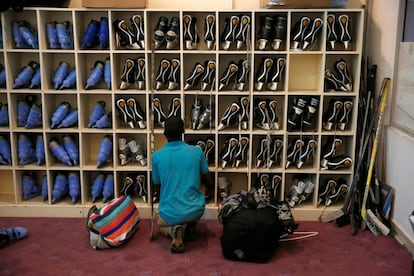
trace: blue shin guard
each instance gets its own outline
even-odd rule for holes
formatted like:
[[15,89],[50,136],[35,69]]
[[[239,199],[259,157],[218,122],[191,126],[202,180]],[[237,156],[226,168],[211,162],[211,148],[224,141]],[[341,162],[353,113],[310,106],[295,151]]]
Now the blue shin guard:
[[78,174],[74,172],[70,172],[68,175],[68,181],[69,195],[71,198],[72,204],[75,204],[79,198],[80,194],[80,179]]
[[40,195],[41,193],[41,187],[37,185],[36,184],[34,178],[30,175],[23,175],[22,182],[22,188],[23,196],[23,200],[27,200],[35,197]]
[[67,176],[61,173],[58,173],[56,176],[55,181],[52,192],[52,203],[56,203],[68,195],[68,181]]
[[96,202],[96,200],[100,197],[102,193],[105,180],[105,176],[102,174],[98,174],[100,175],[97,175],[93,182],[91,189],[92,202]]
[[105,179],[102,192],[103,200],[104,204],[105,203],[111,200],[114,196],[114,178],[112,174],[108,174]]
[[97,157],[97,168],[99,168],[112,159],[112,150],[113,148],[112,137],[108,135],[107,135],[103,137],[100,147]]

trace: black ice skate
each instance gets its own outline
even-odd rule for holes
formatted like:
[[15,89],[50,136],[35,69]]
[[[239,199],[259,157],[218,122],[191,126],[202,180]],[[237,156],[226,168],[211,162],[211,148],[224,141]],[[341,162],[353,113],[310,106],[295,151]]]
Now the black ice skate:
[[351,111],[352,111],[353,106],[353,102],[350,100],[344,100],[343,102],[343,106],[341,110],[338,115],[338,128],[341,130],[345,130],[346,127],[349,121]]
[[331,194],[335,193],[335,189],[337,185],[337,182],[333,179],[328,179],[328,180],[324,182],[320,188],[318,190],[320,191],[318,195],[318,205],[322,204],[324,201],[326,205],[326,203],[328,198]]
[[293,43],[292,44],[292,48],[293,50],[297,50],[300,49],[300,46],[303,41],[305,32],[310,25],[311,21],[309,17],[305,16],[303,16],[295,25],[293,29],[291,34]]
[[281,77],[283,73],[285,68],[286,60],[285,58],[279,58],[273,62],[273,64],[270,77],[269,85],[269,89],[273,91],[276,91],[278,87],[279,82],[281,81]]
[[163,58],[160,62],[160,63],[156,77],[156,85],[155,89],[157,90],[161,89],[164,84],[167,84],[171,69],[171,61],[167,59]]
[[269,100],[267,104],[267,112],[269,123],[268,121],[269,128],[275,130],[279,130],[279,122],[277,114],[277,101],[275,100]]
[[207,15],[205,19],[204,26],[205,33],[204,34],[204,39],[207,45],[207,48],[210,49],[214,49],[216,39],[216,35],[215,16],[213,15]]
[[248,129],[249,115],[249,97],[241,97],[239,101],[240,103],[240,117],[239,124],[240,122],[240,127],[242,130],[246,130]]
[[261,16],[260,19],[260,27],[257,36],[257,42],[256,42],[258,50],[265,50],[267,46],[270,41],[272,33],[272,29],[274,25],[273,21],[274,21],[272,17],[268,16]]
[[144,24],[143,19],[141,15],[133,15],[131,18],[131,20],[135,36],[136,42],[137,46],[138,44],[139,49],[145,49],[144,38]]
[[271,168],[273,165],[279,161],[280,161],[280,156],[283,146],[283,142],[281,139],[275,138],[276,139],[272,139],[270,146],[269,155],[269,157],[267,161],[267,168]]
[[324,88],[328,91],[348,91],[348,90],[345,85],[339,78],[336,74],[329,69],[326,69],[325,72],[324,78],[326,87]]
[[135,60],[128,58],[125,61],[121,78],[120,90],[123,90],[128,89],[128,88],[130,85],[135,83],[135,75],[136,65]]
[[175,97],[171,99],[171,102],[169,106],[169,111],[168,118],[173,117],[180,117],[181,115],[181,99],[177,97]]
[[170,25],[167,32],[165,36],[165,41],[166,39],[167,43],[166,49],[173,49],[178,44],[179,38],[180,29],[179,18],[177,17],[172,17],[171,20]]
[[261,91],[263,87],[267,82],[268,84],[269,77],[273,64],[273,59],[271,58],[266,58],[264,57],[261,62],[259,66],[258,70],[256,74],[256,90]]
[[329,44],[332,50],[336,49],[335,48],[335,43],[338,39],[337,32],[336,18],[334,14],[328,14],[327,19],[327,42],[329,42]]
[[352,89],[352,80],[348,72],[347,65],[345,61],[342,59],[335,63],[335,68],[338,74],[338,77],[340,81],[340,83],[342,83],[346,89],[346,91],[351,91]]
[[268,114],[267,101],[256,98],[255,102],[254,113],[254,121],[256,126],[263,129],[267,130],[271,129],[268,121],[269,116]]
[[247,158],[249,143],[249,139],[248,137],[242,136],[238,144],[238,147],[235,153],[234,157],[234,161],[233,166],[237,168],[239,167],[241,163],[245,162]]
[[215,61],[211,60],[206,62],[204,74],[202,78],[201,79],[201,90],[204,91],[208,88],[206,87],[212,86],[214,85],[215,75],[216,65]]
[[170,72],[168,78],[168,90],[174,90],[178,88],[179,88],[180,80],[180,60],[176,58],[173,58],[171,61],[171,65]]
[[281,48],[282,42],[286,40],[287,28],[287,20],[285,16],[278,16],[274,18],[275,23],[273,26],[273,32],[272,49],[274,50],[278,50]]
[[153,38],[155,49],[159,49],[165,42],[165,38],[168,28],[168,20],[166,17],[162,16],[160,17],[155,29]]
[[341,179],[338,179],[337,184],[338,188],[333,192],[330,195],[329,194],[325,203],[326,206],[330,206],[331,204],[335,202],[340,198],[345,196],[348,192],[348,186],[343,178],[339,178]]
[[130,114],[127,103],[125,99],[121,98],[116,101],[116,106],[122,122],[127,125],[131,128],[135,128],[134,119],[134,118],[133,114]]
[[145,119],[145,114],[144,112],[137,101],[133,98],[129,98],[128,100],[127,98],[127,105],[129,113],[129,114],[133,115],[133,121],[135,126],[139,128],[144,129],[146,128]]
[[145,58],[141,57],[137,59],[136,74],[136,81],[139,90],[144,90],[145,88]]
[[350,32],[350,23],[349,16],[344,14],[338,17],[338,21],[339,31],[338,33],[339,41],[343,43],[346,50],[349,48],[349,44],[352,38]]
[[323,128],[326,130],[330,131],[335,124],[335,127],[338,120],[338,118],[339,114],[343,107],[343,102],[339,100],[333,99],[331,99],[329,103],[328,108],[325,112],[323,116]]
[[310,160],[314,154],[316,150],[317,146],[317,141],[314,139],[308,139],[305,143],[305,147],[301,149],[301,151],[297,161],[297,168],[302,168],[304,164]]
[[269,155],[269,147],[271,142],[268,138],[264,137],[262,138],[261,138],[259,143],[257,152],[256,153],[256,159],[257,159],[256,163],[256,167],[258,168],[262,166],[266,166],[267,165],[266,162],[267,158]]
[[225,168],[227,164],[232,164],[238,145],[238,141],[236,138],[232,137],[233,138],[228,137],[228,139],[226,139],[224,147],[221,153],[222,164],[222,168]]
[[235,34],[236,48],[238,49],[240,49],[244,46],[246,46],[248,36],[249,36],[250,29],[251,19],[249,15],[242,15],[239,19],[239,24],[237,30]]
[[197,45],[199,41],[198,33],[196,23],[197,22],[197,18],[193,17],[190,15],[185,15],[183,16],[184,30],[184,44],[185,48],[190,50],[198,48],[197,47]]
[[303,40],[302,50],[306,50],[309,46],[313,44],[316,38],[316,37],[320,32],[323,25],[323,21],[321,18],[317,17],[318,18],[313,19],[310,25],[306,30],[304,33]]
[[131,32],[126,23],[125,20],[121,19],[122,20],[116,20],[113,25],[115,30],[116,34],[117,45],[128,48],[133,49],[141,49],[140,45],[137,42],[135,35]]
[[321,154],[322,159],[321,160],[321,167],[326,167],[329,160],[333,159],[339,147],[341,147],[343,143],[343,139],[339,136],[329,136],[327,141],[323,146]]
[[225,50],[228,50],[233,42],[235,41],[235,34],[237,27],[239,24],[239,17],[235,15],[225,19],[225,26],[222,34],[221,35],[222,48]]
[[350,168],[352,164],[352,158],[348,156],[340,155],[338,156],[336,156],[326,162],[326,166],[322,166],[321,169],[322,170],[335,170],[343,168]]
[[304,128],[310,128],[313,124],[314,118],[317,113],[319,105],[319,99],[315,97],[311,97],[311,98],[308,105],[306,106],[305,111],[303,115],[303,121],[302,121]]
[[286,165],[285,167],[288,168],[290,165],[298,160],[302,149],[304,145],[304,141],[302,139],[296,138],[298,139],[293,140],[289,147],[287,152]]
[[227,67],[227,68],[219,80],[219,90],[221,90],[224,88],[228,87],[231,81],[234,80],[237,75],[238,69],[238,65],[232,61],[230,61],[230,62]]
[[166,116],[163,109],[162,105],[159,98],[154,98],[152,102],[152,110],[154,114],[154,123],[156,123],[161,126],[164,127],[165,119],[166,121]]
[[239,63],[239,69],[237,74],[236,83],[236,89],[240,91],[243,91],[247,83],[249,78],[250,68],[250,64],[248,60],[240,60]]
[[231,125],[235,124],[238,120],[238,119],[240,112],[240,107],[239,103],[235,102],[233,102],[226,110],[223,115],[222,118],[218,127],[218,130],[221,130]]
[[301,124],[302,116],[303,113],[305,109],[307,101],[306,100],[302,98],[298,98],[294,104],[291,108],[288,114],[288,123],[287,130],[290,131],[300,130],[302,126]]
[[186,85],[184,86],[184,90],[188,90],[189,88],[197,86],[197,85],[199,81],[203,75],[205,71],[205,67],[199,63],[196,63],[193,68],[189,76],[186,80]]
[[209,139],[206,140],[206,146],[204,152],[204,154],[208,163],[210,163],[214,162],[214,154],[215,144],[214,140],[209,138]]

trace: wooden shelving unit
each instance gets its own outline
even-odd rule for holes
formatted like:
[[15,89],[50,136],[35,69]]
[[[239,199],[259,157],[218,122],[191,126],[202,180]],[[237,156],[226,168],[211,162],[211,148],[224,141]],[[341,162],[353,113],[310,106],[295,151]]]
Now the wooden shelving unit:
[[[1,24],[3,39],[3,47],[0,51],[0,63],[4,65],[7,78],[6,87],[0,89],[0,103],[8,103],[9,125],[0,127],[0,134],[11,143],[12,164],[0,166],[0,216],[48,216],[85,217],[92,203],[91,188],[94,178],[99,174],[113,174],[115,196],[119,195],[125,176],[132,174],[144,175],[149,189],[151,175],[151,96],[158,96],[167,114],[172,98],[181,99],[181,115],[186,124],[185,141],[194,141],[212,139],[215,143],[214,159],[209,166],[216,182],[215,197],[208,204],[205,218],[216,218],[219,199],[217,184],[219,177],[226,177],[232,182],[231,193],[251,189],[260,174],[279,175],[282,181],[277,192],[278,199],[283,200],[296,179],[304,178],[315,183],[315,189],[305,202],[292,208],[296,219],[303,220],[316,220],[322,211],[328,212],[339,208],[341,200],[326,208],[318,203],[318,194],[322,185],[329,179],[344,179],[349,186],[353,176],[353,166],[332,170],[322,170],[321,165],[323,146],[332,137],[342,137],[343,143],[336,155],[345,154],[355,159],[358,93],[362,53],[364,14],[363,9],[294,9],[209,11],[141,9],[132,10],[111,9],[77,9],[31,8],[19,13],[9,11],[1,14]],[[47,176],[49,196],[53,190],[56,174],[74,172],[80,176],[80,197],[74,205],[68,197],[55,203],[51,202],[51,196],[44,202],[41,196],[26,200],[22,196],[22,179],[25,174],[33,174],[39,186],[43,176]],[[118,47],[112,22],[122,18],[130,25],[130,18],[137,13],[143,18],[145,34],[145,49],[135,50]],[[287,18],[287,36],[277,51],[268,46],[261,51],[256,43],[262,16],[282,16]],[[234,42],[228,50],[223,49],[220,38],[225,26],[226,17],[248,15],[251,20],[247,46],[237,49]],[[180,37],[178,45],[172,49],[151,49],[153,33],[160,16],[180,18]],[[315,41],[305,50],[292,49],[293,41],[289,35],[295,23],[305,16],[323,19],[323,26]],[[176,58],[181,62],[179,87],[175,90],[161,89],[153,91],[149,81],[163,58],[172,59]],[[308,100],[313,97],[320,101],[311,126],[301,131],[287,131],[288,115],[294,103],[300,98]],[[27,165],[18,165],[18,142],[20,133],[32,137],[42,136],[46,152],[46,163],[39,166],[35,163]],[[257,72],[264,58],[285,59],[285,67],[276,91],[265,88],[258,92],[255,84]],[[108,49],[81,49],[82,38],[90,20],[98,20],[106,16],[109,22],[110,42]],[[350,16],[352,39],[347,50],[339,41],[332,50],[327,38],[327,18],[329,14]],[[126,98],[135,97],[146,114],[146,129],[130,128],[120,120],[115,102],[121,98]],[[74,137],[79,147],[79,164],[73,166],[61,165],[49,150],[49,141],[53,138],[61,139],[68,134]],[[30,129],[17,126],[17,101],[24,100],[27,95],[36,96],[36,103],[42,107],[42,127]],[[74,50],[50,49],[47,38],[46,23],[69,21],[73,28]],[[238,167],[227,166],[223,168],[220,153],[228,137],[242,137],[249,138],[247,159]],[[351,101],[354,105],[344,131],[334,127],[328,132],[324,127],[324,115],[329,108],[332,99]],[[197,62],[202,64],[209,60],[216,61],[215,86],[202,91],[199,86],[184,90],[185,82]],[[139,90],[134,85],[125,90],[120,89],[123,66],[126,58],[136,59],[141,57],[145,59],[145,89]],[[219,91],[219,81],[231,60],[238,64],[239,60],[247,60],[250,65],[250,74],[243,90],[233,89],[232,84]],[[221,118],[230,104],[239,101],[240,96],[249,99],[249,120],[247,129],[241,129],[237,124],[218,130]],[[118,138],[134,139],[141,142],[146,151],[148,164],[143,166],[135,162],[123,166],[119,161]],[[325,70],[334,68],[336,62],[341,59],[345,61],[352,80],[352,89],[348,91],[331,91],[326,88],[324,77]],[[317,141],[317,147],[307,162],[300,169],[294,164],[286,168],[289,146],[297,137],[305,140],[311,138]],[[269,168],[257,167],[257,152],[262,138],[277,138],[284,142],[279,161]],[[279,130],[265,130],[256,126],[254,113],[259,100],[276,100]],[[36,32],[39,42],[39,49],[20,49],[15,46],[12,29],[12,22],[26,20]],[[36,89],[23,88],[13,89],[15,79],[22,67],[26,66],[31,60],[38,62],[41,69],[41,87]],[[202,100],[204,105],[210,102],[214,104],[213,115],[214,120],[210,126],[199,130],[191,129],[191,109],[196,98]],[[76,126],[68,128],[51,128],[51,117],[60,103],[65,101],[78,110],[79,118]],[[96,61],[104,61],[110,58],[112,87],[108,89],[104,81],[100,81],[93,89],[84,90],[86,80]],[[75,89],[55,90],[51,80],[61,61],[66,61],[77,72]],[[88,128],[89,117],[96,101],[104,101],[106,114],[112,113],[112,127],[102,129]],[[200,41],[195,49],[186,49],[183,39],[183,20],[185,14],[196,18]],[[112,161],[97,169],[97,156],[102,138],[109,135],[113,140]],[[204,32],[204,20],[207,15],[214,15],[217,40],[214,49],[209,49],[203,38]],[[154,130],[154,145],[156,150],[165,143],[162,127],[156,126]],[[150,205],[137,195],[134,199],[144,218],[149,216]]]

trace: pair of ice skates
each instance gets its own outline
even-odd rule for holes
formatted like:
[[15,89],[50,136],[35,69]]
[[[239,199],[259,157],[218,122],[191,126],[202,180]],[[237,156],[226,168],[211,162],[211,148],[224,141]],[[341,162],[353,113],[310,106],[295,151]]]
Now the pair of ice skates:
[[352,79],[348,71],[348,67],[346,61],[342,59],[339,60],[334,63],[334,70],[327,68],[325,71],[324,80],[325,78],[325,89],[328,91],[341,91],[345,92],[352,91],[353,87],[352,83]]
[[164,109],[162,104],[160,98],[157,97],[152,100],[152,110],[154,114],[154,123],[162,127],[164,127],[165,120],[168,118],[173,117],[180,117],[181,115],[181,99],[177,97],[173,97],[170,102],[168,116],[164,111]]
[[256,82],[255,84],[256,90],[260,91],[266,88],[272,91],[276,91],[280,82],[282,81],[282,76],[284,72],[286,63],[286,59],[282,57],[277,58],[263,57],[258,69],[256,73]]
[[308,199],[313,192],[315,187],[314,181],[306,179],[295,179],[293,184],[290,188],[286,194],[286,198],[287,202],[291,208],[292,208],[301,204]]
[[256,98],[255,100],[254,113],[254,121],[256,126],[262,129],[267,130],[279,130],[279,121],[277,113],[277,109],[278,105],[276,100]]
[[213,103],[209,103],[206,105],[204,107],[201,99],[195,99],[195,100],[192,107],[190,115],[191,119],[191,129],[195,130],[199,130],[208,127],[210,127],[214,120],[213,119],[214,114],[213,113],[213,109],[214,105]]
[[193,67],[190,73],[185,82],[184,90],[194,89],[198,89],[201,81],[200,90],[205,91],[209,86],[212,90],[215,81],[216,63],[214,60],[206,60],[204,64],[197,62]]
[[146,166],[147,164],[146,152],[143,145],[141,141],[138,141],[138,142],[134,139],[128,139],[122,137],[118,139],[118,146],[119,152],[118,154],[121,167],[122,166],[135,162],[142,166]]
[[326,111],[323,116],[323,128],[328,131],[335,130],[344,130],[347,128],[353,107],[353,101],[347,98],[341,99],[332,98],[329,103],[329,105]]
[[249,126],[248,124],[249,120],[249,106],[250,102],[248,97],[240,97],[238,101],[231,103],[225,111],[220,121],[218,128],[219,131],[229,126],[233,125],[238,123],[241,130],[247,130]]
[[273,200],[277,200],[278,198],[278,194],[277,194],[279,186],[282,181],[282,177],[278,174],[273,174],[273,175],[266,173],[260,173],[257,178],[255,185],[255,187],[257,191],[261,191],[261,195],[264,196],[265,201]]
[[123,70],[122,70],[120,86],[120,90],[126,90],[132,86],[140,90],[145,89],[145,83],[146,79],[145,74],[145,64],[146,62],[144,57],[139,57],[136,59],[130,58],[126,58],[124,64]]
[[313,125],[314,119],[318,112],[319,104],[319,97],[311,97],[308,99],[304,97],[297,97],[294,101],[288,113],[288,120],[287,131],[291,132],[292,131],[301,131],[305,128],[311,128]]
[[343,138],[339,136],[329,136],[327,140],[322,149],[320,166],[321,164],[321,170],[336,170],[342,168],[348,168],[352,165],[353,161],[351,157],[347,155],[343,154],[338,154],[338,150],[343,146]]
[[146,176],[141,174],[135,175],[132,174],[125,177],[123,183],[122,190],[121,188],[120,194],[124,195],[125,196],[129,195],[131,198],[136,194],[142,198],[143,202],[147,202],[148,198],[148,196],[146,184]]
[[296,23],[291,32],[291,37],[292,43],[291,48],[294,50],[306,50],[311,48],[322,28],[323,24],[323,20],[318,17],[312,19],[308,16],[304,16]]
[[227,137],[224,143],[224,146],[220,154],[222,162],[222,168],[224,168],[229,164],[233,167],[237,168],[244,162],[246,162],[248,153],[249,143],[250,142],[249,137],[245,136],[238,137],[240,138],[234,137]]
[[241,49],[244,47],[248,46],[248,39],[250,35],[250,31],[251,19],[249,15],[233,15],[225,19],[225,24],[223,32],[221,34],[221,42],[223,50],[229,50],[234,43],[237,49]]
[[131,128],[135,128],[146,129],[145,114],[139,103],[136,99],[131,97],[127,99],[121,98],[116,101],[116,105],[118,112],[120,118],[123,123]]
[[336,42],[343,44],[345,50],[349,50],[349,44],[352,39],[351,32],[351,24],[350,19],[348,15],[344,14],[339,15],[336,21],[336,14],[327,14],[327,40],[328,44],[332,50],[336,50]]
[[260,50],[264,50],[270,46],[272,50],[281,50],[283,44],[286,39],[287,27],[287,21],[286,17],[282,15],[278,15],[273,17],[266,15],[260,17],[260,26],[259,30],[257,34],[256,41],[257,48]]
[[180,67],[181,63],[178,58],[174,58],[170,60],[166,58],[162,58],[158,69],[157,74],[155,79],[156,83],[155,90],[161,90],[166,86],[168,90],[174,90],[179,89],[180,83]]
[[301,138],[294,138],[290,144],[287,152],[286,163],[286,168],[288,168],[291,164],[296,163],[297,168],[299,169],[303,167],[303,165],[312,159],[316,151],[318,143],[317,143],[316,139],[310,138],[303,139]]
[[259,140],[258,148],[256,154],[256,167],[258,168],[262,167],[266,168],[270,168],[274,165],[279,163],[281,159],[280,160],[280,155],[282,151],[283,145],[283,140],[278,137],[264,137]]
[[140,50],[145,49],[144,36],[144,22],[142,16],[137,14],[130,17],[130,21],[132,28],[132,32],[124,19],[115,20],[113,24],[114,29],[116,34],[116,44],[118,48],[123,48]]
[[333,179],[329,179],[323,183],[319,189],[318,200],[318,205],[322,204],[322,202],[325,206],[329,206],[340,198],[347,194],[349,188],[344,178],[343,179],[342,177],[337,180]]

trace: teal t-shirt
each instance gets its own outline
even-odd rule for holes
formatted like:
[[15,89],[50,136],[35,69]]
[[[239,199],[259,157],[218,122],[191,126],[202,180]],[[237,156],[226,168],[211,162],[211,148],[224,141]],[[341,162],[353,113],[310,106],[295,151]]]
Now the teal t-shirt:
[[204,155],[200,147],[189,145],[183,141],[174,141],[166,144],[160,149],[155,152],[152,157],[152,181],[156,184],[161,184],[160,191],[160,200],[158,208],[161,218],[169,224],[173,225],[196,219],[203,215],[205,208],[205,200],[204,196],[200,191],[201,182],[200,179],[200,174],[208,173],[208,164]]

